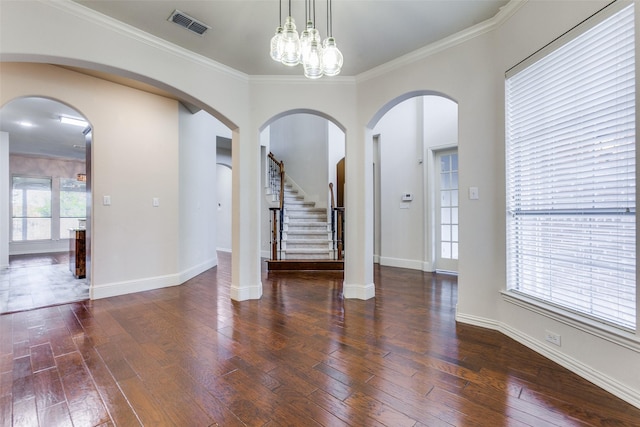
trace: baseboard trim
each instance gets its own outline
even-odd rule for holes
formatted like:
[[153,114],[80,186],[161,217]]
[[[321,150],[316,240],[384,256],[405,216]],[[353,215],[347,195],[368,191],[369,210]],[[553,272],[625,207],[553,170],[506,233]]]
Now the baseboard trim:
[[146,291],[179,285],[181,283],[179,274],[168,275],[118,282],[110,283],[99,285],[93,284],[90,288],[90,299],[99,299]]
[[240,287],[233,283],[230,288],[230,296],[232,300],[237,301],[256,300],[262,298],[262,284],[260,281],[257,285],[251,286],[246,286]]
[[343,295],[345,299],[354,299],[367,300],[375,297],[375,287],[374,283],[364,284],[351,284],[343,283]]
[[463,323],[495,330],[502,333],[547,358],[607,391],[634,406],[640,409],[640,394],[635,390],[606,375],[559,351],[549,346],[545,345],[539,341],[501,322],[476,316],[456,312],[456,321]]
[[423,271],[424,262],[420,260],[414,260],[394,258],[380,256],[379,261],[380,265],[394,267],[404,268]]
[[181,284],[211,268],[212,268],[218,265],[218,261],[217,256],[190,268],[179,273],[179,283]]

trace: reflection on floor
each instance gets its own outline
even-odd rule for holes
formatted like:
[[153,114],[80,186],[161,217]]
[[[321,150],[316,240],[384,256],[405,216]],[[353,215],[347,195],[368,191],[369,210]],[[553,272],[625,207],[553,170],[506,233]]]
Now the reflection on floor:
[[9,257],[9,268],[0,270],[0,313],[9,313],[77,301],[89,299],[89,288],[87,279],[75,279],[69,269],[68,253],[64,253],[25,255],[14,255]]

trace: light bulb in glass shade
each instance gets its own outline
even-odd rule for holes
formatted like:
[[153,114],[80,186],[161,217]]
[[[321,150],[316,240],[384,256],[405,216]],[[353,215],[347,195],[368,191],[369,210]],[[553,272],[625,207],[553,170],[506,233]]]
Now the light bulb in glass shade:
[[305,61],[303,62],[304,74],[307,78],[312,79],[316,79],[322,77],[323,73],[323,53],[322,49],[317,40],[312,39],[309,49],[306,55]]
[[300,60],[300,50],[299,37],[296,28],[294,19],[290,16],[286,18],[286,20],[282,36],[283,38],[283,54],[281,60],[284,65],[291,66],[298,65]]
[[339,49],[337,48],[335,40],[333,37],[329,37],[323,41],[323,52],[322,56],[323,68],[324,75],[329,76],[335,76],[339,74],[341,70],[343,63],[343,56]]
[[283,28],[279,26],[276,30],[275,34],[271,40],[270,49],[270,54],[272,59],[278,62],[280,62],[282,58],[283,52],[283,39],[282,41]]
[[311,33],[310,31],[313,27],[313,21],[307,21],[307,25],[304,31],[300,35],[300,52],[301,62],[304,62],[305,55],[308,53],[310,46],[311,38]]

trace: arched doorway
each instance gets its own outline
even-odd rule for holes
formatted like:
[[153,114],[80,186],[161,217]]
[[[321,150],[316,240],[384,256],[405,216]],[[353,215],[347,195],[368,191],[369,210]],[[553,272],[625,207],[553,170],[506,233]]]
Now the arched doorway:
[[0,154],[4,163],[8,166],[0,179],[9,193],[0,195],[8,207],[9,217],[2,224],[9,232],[0,239],[3,257],[2,264],[8,267],[3,274],[9,289],[1,293],[0,312],[11,312],[87,299],[89,298],[90,254],[89,240],[91,231],[91,204],[86,202],[90,199],[91,188],[90,157],[91,130],[89,123],[81,112],[59,101],[44,97],[31,96],[12,99],[2,107],[0,118],[0,131],[5,133],[7,147]]
[[374,258],[379,264],[427,271],[457,271],[458,197],[457,178],[458,108],[456,102],[438,92],[420,91],[406,94],[387,103],[370,124],[373,136],[374,182]]
[[[314,260],[342,260],[342,247],[337,244],[343,238],[338,236],[337,215],[334,208],[338,206],[335,189],[338,183],[338,165],[345,155],[345,133],[341,125],[330,117],[320,112],[312,110],[292,110],[278,115],[263,126],[260,136],[261,151],[265,165],[263,169],[262,179],[265,195],[263,199],[261,244],[262,256],[273,260],[275,252],[277,260],[285,260],[310,261],[305,265],[291,266],[292,269],[320,268]],[[297,206],[284,207],[287,214],[283,221],[283,240],[278,239],[275,250],[272,239],[274,231],[271,226],[281,220],[272,216],[273,208],[279,208],[274,203],[278,197],[269,186],[272,180],[269,176],[268,158],[284,163],[287,187],[296,194]],[[342,262],[334,264],[322,264],[326,269],[342,268]],[[301,224],[310,221],[314,224]],[[285,200],[290,199],[285,193]]]

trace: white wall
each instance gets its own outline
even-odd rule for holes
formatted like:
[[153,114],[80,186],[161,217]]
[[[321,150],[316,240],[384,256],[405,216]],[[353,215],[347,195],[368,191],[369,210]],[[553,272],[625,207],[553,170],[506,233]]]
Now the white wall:
[[[422,99],[418,97],[402,102],[389,111],[378,123],[374,130],[374,134],[379,134],[380,153],[381,193],[381,221],[380,264],[417,269],[422,269],[423,253],[425,234],[423,223],[424,212],[423,207],[424,193],[422,175],[422,165],[419,161],[422,150]],[[400,197],[407,192],[413,194],[413,202],[403,202]]]
[[180,242],[179,261],[181,278],[180,283],[218,264],[217,263],[217,220],[218,214],[217,203],[217,174],[216,170],[217,154],[216,140],[218,135],[230,136],[230,130],[218,120],[202,110],[193,114],[180,104],[179,115],[179,178]]
[[[40,95],[63,101],[86,116],[93,126],[92,167],[93,196],[92,237],[92,291],[94,297],[132,292],[147,288],[177,284],[178,248],[178,117],[177,102],[50,65],[3,63],[0,98],[2,104],[19,96]],[[102,199],[107,195],[111,197],[111,206],[103,206]],[[153,197],[160,198],[160,207],[152,207]]]
[[10,186],[9,157],[9,134],[6,132],[0,132],[0,269],[8,268],[9,264],[9,243],[10,215],[9,200],[10,194],[9,190]]
[[327,120],[316,115],[300,113],[288,115],[273,122],[270,126],[270,149],[276,158],[284,162],[285,172],[304,192],[308,201],[316,202],[316,207],[327,208],[328,180],[327,168],[328,160],[328,133]]
[[[334,123],[326,121],[328,128],[328,142],[327,146],[328,152],[328,182],[333,183],[334,187],[334,202],[337,203],[337,172],[336,165],[345,155],[345,133],[337,127]],[[327,205],[330,207],[330,200]]]
[[[431,271],[435,269],[433,252],[435,207],[433,180],[433,151],[446,147],[450,148],[457,146],[457,106],[455,102],[440,96],[417,96],[404,101],[396,105],[383,116],[372,131],[379,136],[381,180],[381,211],[380,264],[393,266]],[[402,201],[401,196],[405,193],[411,193],[414,199],[410,202]]]

